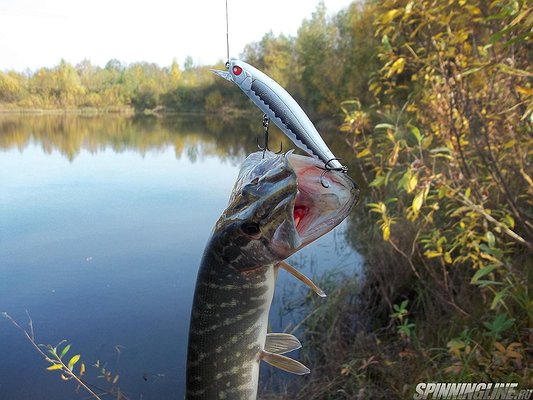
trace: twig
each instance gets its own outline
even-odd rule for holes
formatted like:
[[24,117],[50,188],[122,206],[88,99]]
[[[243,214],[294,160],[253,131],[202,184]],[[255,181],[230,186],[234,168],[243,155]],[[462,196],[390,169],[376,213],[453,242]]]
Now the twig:
[[78,383],[80,387],[82,387],[92,396],[97,400],[103,400],[95,392],[88,387],[88,385],[82,379],[75,375],[73,371],[66,365],[64,363],[60,357],[56,357],[56,360],[52,359],[46,354],[42,350],[38,344],[36,343],[34,334],[33,323],[28,311],[26,310],[27,315],[29,320],[30,333],[23,328],[6,312],[2,312],[2,315],[7,319],[18,329],[22,331],[24,335],[32,345],[41,355],[46,361],[52,364],[56,364],[59,362],[61,366],[61,370]]

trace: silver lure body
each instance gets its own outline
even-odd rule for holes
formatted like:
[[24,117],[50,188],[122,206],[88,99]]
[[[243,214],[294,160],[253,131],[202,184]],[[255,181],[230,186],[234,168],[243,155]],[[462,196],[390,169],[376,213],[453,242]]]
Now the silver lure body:
[[305,112],[289,93],[280,85],[267,75],[251,65],[241,60],[231,58],[227,71],[211,70],[215,73],[224,78],[237,84],[240,88],[297,146],[307,153],[318,158],[325,164],[326,168],[346,172],[346,168],[334,156]]

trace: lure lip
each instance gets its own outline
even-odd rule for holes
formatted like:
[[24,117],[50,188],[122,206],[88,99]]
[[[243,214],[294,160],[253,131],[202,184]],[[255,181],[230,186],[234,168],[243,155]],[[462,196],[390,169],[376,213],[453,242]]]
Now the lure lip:
[[234,82],[232,75],[227,71],[220,70],[214,69],[210,69],[208,70],[219,76],[231,82]]

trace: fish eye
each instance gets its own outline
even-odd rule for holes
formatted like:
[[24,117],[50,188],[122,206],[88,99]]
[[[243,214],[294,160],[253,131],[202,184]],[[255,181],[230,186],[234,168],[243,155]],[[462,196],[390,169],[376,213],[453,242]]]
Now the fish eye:
[[254,222],[246,222],[241,225],[241,230],[246,234],[251,236],[255,236],[261,233],[260,228],[260,227],[258,223]]
[[236,65],[234,65],[232,70],[234,74],[238,76],[239,75],[242,73],[242,68]]

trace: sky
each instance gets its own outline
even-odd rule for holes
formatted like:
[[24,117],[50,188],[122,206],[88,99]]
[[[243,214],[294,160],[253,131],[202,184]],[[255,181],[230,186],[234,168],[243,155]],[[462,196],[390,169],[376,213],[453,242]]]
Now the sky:
[[[34,70],[38,68],[56,66],[62,58],[73,65],[87,58],[94,64],[102,66],[112,58],[128,63],[140,61],[154,62],[162,66],[169,66],[175,58],[182,66],[186,56],[191,56],[196,65],[215,63],[226,58],[226,37],[225,0],[176,0],[172,1],[156,0],[144,1],[132,0],[0,0],[0,70]],[[260,40],[266,32],[272,31],[277,34],[295,35],[303,20],[310,17],[320,0],[228,0],[230,45],[230,56],[238,57],[246,44]],[[335,13],[350,4],[352,0],[323,0],[329,14]]]

